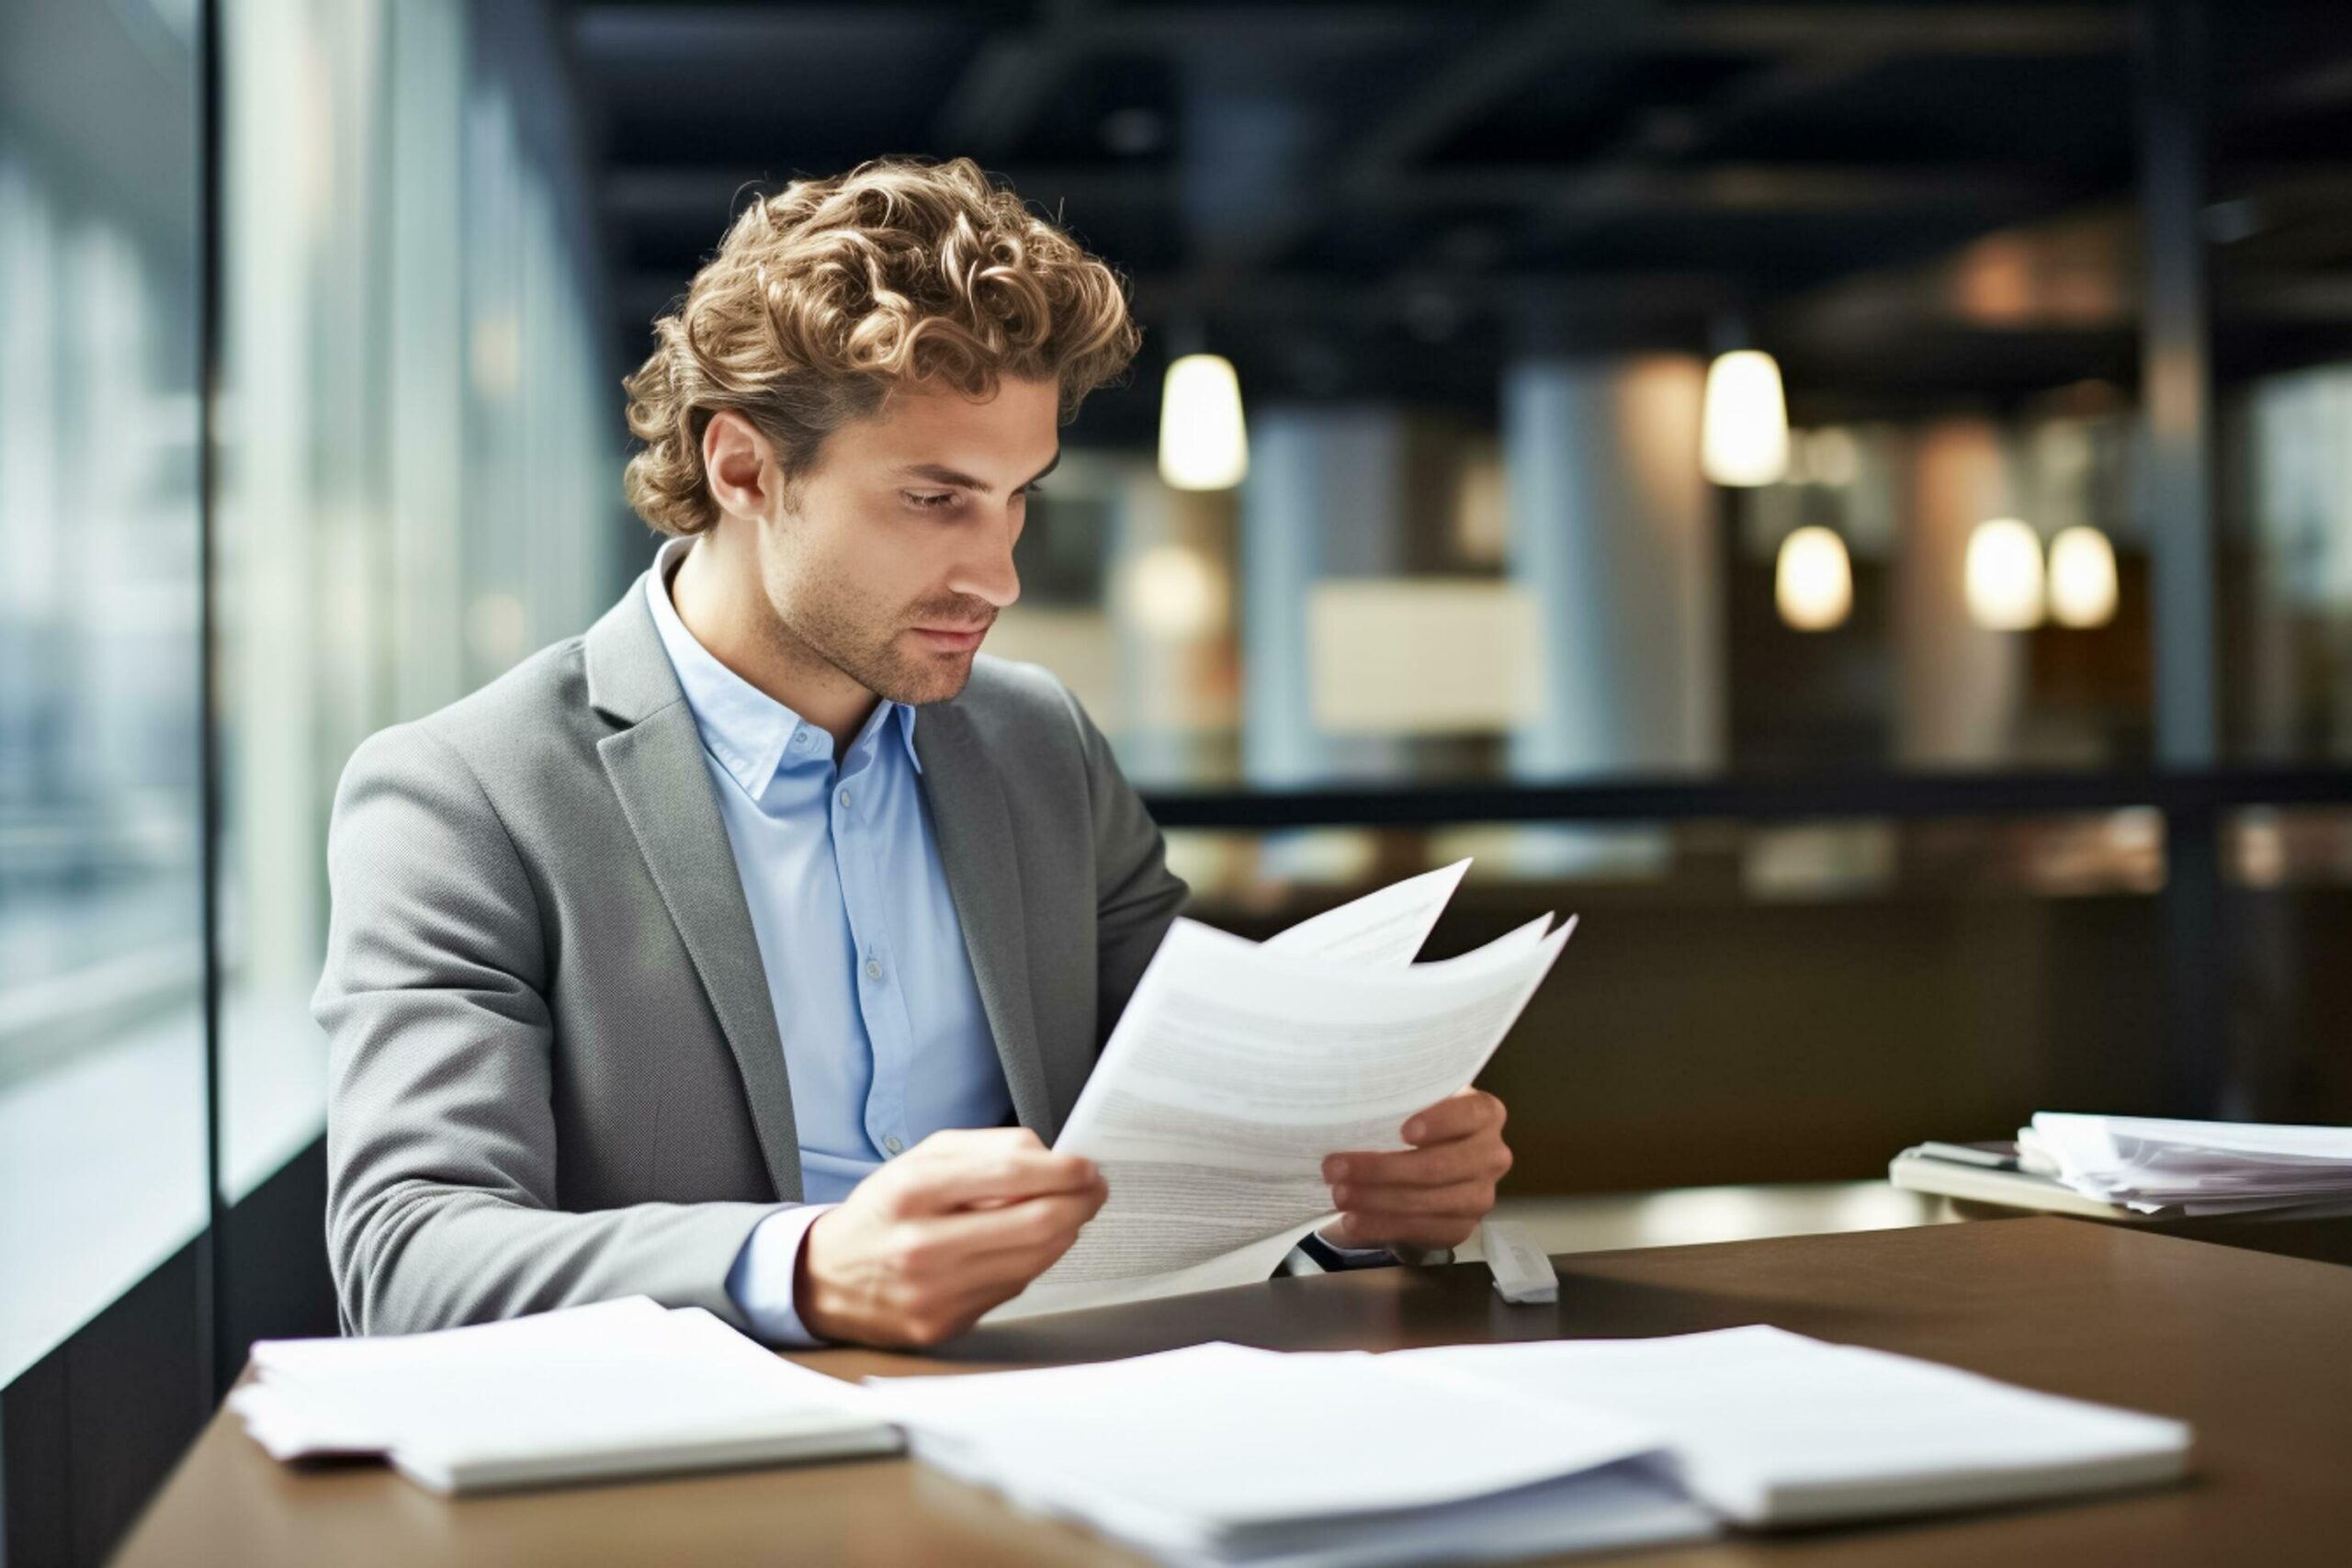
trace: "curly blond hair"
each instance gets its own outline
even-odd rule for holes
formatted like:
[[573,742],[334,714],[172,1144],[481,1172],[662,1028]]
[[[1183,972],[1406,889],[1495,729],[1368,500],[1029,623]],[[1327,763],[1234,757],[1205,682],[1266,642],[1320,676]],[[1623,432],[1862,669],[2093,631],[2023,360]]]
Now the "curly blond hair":
[[991,396],[1001,377],[1058,381],[1060,423],[1070,422],[1087,394],[1125,373],[1141,344],[1121,276],[963,157],[942,163],[894,156],[870,160],[836,177],[797,180],[743,210],[673,310],[654,321],[656,347],[626,380],[628,427],[645,445],[628,463],[624,484],[632,508],[659,532],[690,536],[713,526],[718,514],[703,469],[701,441],[714,413],[736,410],[770,438],[788,485],[812,467],[825,436],[850,420],[877,414],[895,385],[934,378],[975,398]]

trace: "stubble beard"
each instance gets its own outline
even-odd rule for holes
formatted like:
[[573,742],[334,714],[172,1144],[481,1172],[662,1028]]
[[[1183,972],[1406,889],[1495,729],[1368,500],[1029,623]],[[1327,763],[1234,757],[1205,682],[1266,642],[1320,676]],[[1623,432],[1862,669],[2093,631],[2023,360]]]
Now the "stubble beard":
[[915,705],[951,700],[968,683],[977,650],[944,651],[922,646],[909,632],[916,626],[936,624],[968,626],[993,622],[995,607],[966,595],[942,595],[899,610],[888,610],[844,581],[828,576],[795,583],[772,571],[765,585],[774,615],[770,631],[787,659],[821,661],[886,700]]

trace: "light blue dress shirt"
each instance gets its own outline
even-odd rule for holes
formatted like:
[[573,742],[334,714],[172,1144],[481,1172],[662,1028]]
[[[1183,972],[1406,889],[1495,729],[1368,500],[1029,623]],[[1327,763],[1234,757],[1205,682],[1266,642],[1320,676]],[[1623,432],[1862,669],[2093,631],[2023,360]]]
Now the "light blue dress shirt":
[[742,886],[782,1039],[803,1168],[805,1202],[766,1217],[753,1231],[729,1273],[728,1290],[756,1332],[775,1344],[813,1344],[793,1306],[792,1280],[808,1224],[881,1164],[936,1130],[1011,1124],[1011,1096],[978,991],[923,799],[911,706],[883,699],[835,765],[832,737],[724,667],[683,625],[668,594],[668,580],[691,541],[673,538],[658,553],[645,586],[659,634],[695,718]]

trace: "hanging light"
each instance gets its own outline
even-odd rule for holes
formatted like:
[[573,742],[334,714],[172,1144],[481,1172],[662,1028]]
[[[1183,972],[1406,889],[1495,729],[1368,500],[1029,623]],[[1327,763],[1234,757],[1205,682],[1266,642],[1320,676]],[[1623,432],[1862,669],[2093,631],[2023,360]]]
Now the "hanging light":
[[2099,627],[2113,620],[2118,605],[2118,577],[2115,553],[2108,537],[2095,526],[2076,525],[2062,530],[2051,543],[2048,564],[2048,597],[2052,616],[2062,626],[2077,628]]
[[1247,440],[1238,378],[1230,361],[1212,354],[1189,354],[1171,361],[1165,375],[1159,431],[1159,470],[1165,482],[1181,491],[1227,490],[1241,483],[1248,468]]
[[1781,544],[1776,561],[1775,602],[1782,621],[1790,626],[1802,631],[1822,631],[1840,626],[1849,616],[1852,604],[1852,577],[1849,555],[1840,536],[1826,527],[1810,525],[1792,531]]
[[1772,355],[1758,350],[1738,349],[1719,355],[1710,366],[1704,389],[1702,439],[1702,467],[1706,478],[1717,485],[1751,487],[1778,482],[1789,467],[1790,438],[1781,372]]
[[2030,525],[2016,518],[1998,518],[1981,523],[1972,534],[1967,547],[1964,570],[1966,604],[1973,617],[1983,627],[1995,630],[2024,630],[2041,624],[2045,611],[2044,561],[2039,536]]

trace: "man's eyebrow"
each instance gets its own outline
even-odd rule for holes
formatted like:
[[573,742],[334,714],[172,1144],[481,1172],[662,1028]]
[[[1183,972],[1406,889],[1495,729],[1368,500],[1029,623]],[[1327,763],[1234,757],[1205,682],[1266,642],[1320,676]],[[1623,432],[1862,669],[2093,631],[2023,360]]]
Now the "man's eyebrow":
[[[917,464],[901,467],[898,471],[901,477],[923,479],[937,483],[968,490],[984,496],[993,493],[993,487],[978,479],[948,467],[935,464]],[[1058,447],[1054,457],[1027,482],[1033,484],[1052,472],[1061,460],[1062,454]]]

